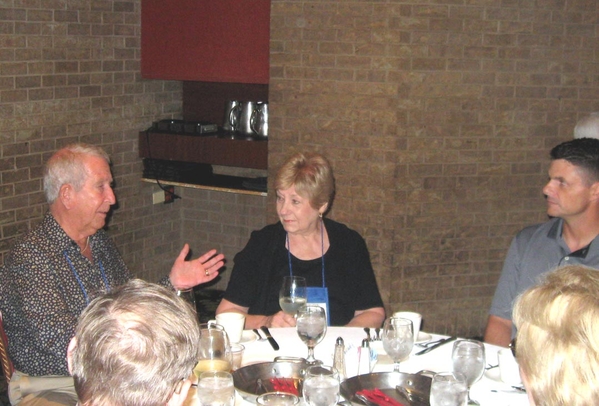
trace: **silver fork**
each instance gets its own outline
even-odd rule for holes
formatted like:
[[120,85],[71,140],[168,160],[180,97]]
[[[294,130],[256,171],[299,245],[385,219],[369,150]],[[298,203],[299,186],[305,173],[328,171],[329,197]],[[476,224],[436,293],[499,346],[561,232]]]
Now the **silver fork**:
[[268,339],[264,337],[263,338],[258,329],[253,329],[253,331],[257,336],[258,337],[257,340],[260,341],[265,341]]

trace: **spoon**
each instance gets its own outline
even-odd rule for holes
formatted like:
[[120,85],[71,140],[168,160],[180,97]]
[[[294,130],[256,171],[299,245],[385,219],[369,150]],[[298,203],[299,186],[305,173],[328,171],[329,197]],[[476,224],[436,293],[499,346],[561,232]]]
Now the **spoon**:
[[396,388],[397,392],[404,396],[405,398],[411,402],[415,401],[416,402],[425,402],[424,398],[416,394],[411,390],[400,385],[397,385]]
[[360,394],[356,393],[355,396],[355,397],[361,401],[367,406],[378,406],[376,403],[372,402],[366,398],[366,397]]

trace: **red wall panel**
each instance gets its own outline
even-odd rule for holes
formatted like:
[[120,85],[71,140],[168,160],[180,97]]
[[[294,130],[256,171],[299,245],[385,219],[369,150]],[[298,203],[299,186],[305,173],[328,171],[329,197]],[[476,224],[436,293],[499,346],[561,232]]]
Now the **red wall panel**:
[[269,54],[270,0],[142,0],[141,69],[143,78],[197,81],[250,83],[269,83]]

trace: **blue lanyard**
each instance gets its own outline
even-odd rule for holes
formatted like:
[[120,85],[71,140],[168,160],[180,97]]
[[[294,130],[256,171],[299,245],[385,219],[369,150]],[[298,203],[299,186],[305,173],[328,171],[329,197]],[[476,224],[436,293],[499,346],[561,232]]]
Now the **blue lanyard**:
[[[89,304],[90,302],[87,292],[81,280],[79,275],[74,266],[68,255],[67,250],[63,250],[63,254],[77,281],[84,296],[86,303]],[[110,289],[101,260],[98,260],[98,264],[100,271],[106,290],[106,291],[110,291]]]
[[[321,269],[322,279],[322,287],[324,288],[326,287],[325,280],[325,274],[324,251],[324,223],[321,218],[321,261],[322,265]],[[288,259],[290,276],[293,276],[292,269],[292,264],[290,250],[290,245],[289,240],[288,233],[286,233],[286,238],[288,254]]]

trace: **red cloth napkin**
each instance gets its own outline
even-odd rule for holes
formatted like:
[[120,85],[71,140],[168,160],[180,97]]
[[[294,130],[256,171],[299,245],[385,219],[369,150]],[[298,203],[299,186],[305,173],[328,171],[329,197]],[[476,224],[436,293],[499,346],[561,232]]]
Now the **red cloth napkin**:
[[295,380],[292,378],[271,378],[270,381],[275,391],[289,393],[294,395],[299,396],[299,391],[295,384]]
[[371,390],[362,390],[355,393],[364,396],[367,400],[380,406],[404,406],[403,404],[396,400],[390,397],[377,388]]

